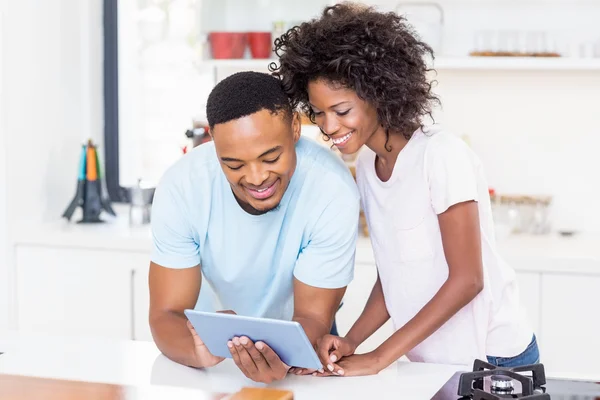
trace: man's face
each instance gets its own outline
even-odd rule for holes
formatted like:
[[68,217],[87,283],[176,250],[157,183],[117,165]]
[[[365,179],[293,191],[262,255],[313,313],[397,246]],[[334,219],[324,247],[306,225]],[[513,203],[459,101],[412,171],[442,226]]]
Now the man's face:
[[300,135],[300,122],[298,116],[294,115],[292,121],[282,112],[273,115],[269,110],[262,110],[253,114],[224,123],[215,125],[212,129],[212,135],[218,157],[224,172],[241,207],[250,214],[260,214],[268,212],[278,206],[288,186],[296,166],[296,156],[295,145]]

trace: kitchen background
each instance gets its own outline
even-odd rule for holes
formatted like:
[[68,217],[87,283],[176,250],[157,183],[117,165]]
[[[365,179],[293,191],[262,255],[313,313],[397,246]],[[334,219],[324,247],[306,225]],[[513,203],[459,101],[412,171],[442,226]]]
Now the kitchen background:
[[[499,195],[551,196],[550,231],[543,235],[519,234],[506,239],[507,258],[514,258],[526,305],[548,351],[550,371],[583,375],[600,355],[599,326],[588,297],[600,291],[600,240],[599,175],[600,26],[600,2],[592,0],[439,0],[444,23],[436,7],[420,8],[428,2],[381,1],[367,1],[389,11],[408,6],[421,32],[436,49],[437,88],[444,107],[435,112],[435,119],[469,142],[484,162],[491,188]],[[74,194],[81,144],[91,138],[104,157],[103,0],[0,0],[0,330],[15,329],[55,334],[72,333],[148,340],[146,317],[147,230],[122,223],[129,208],[116,204],[119,217],[107,224],[82,227],[59,219]],[[140,178],[151,183],[191,144],[184,134],[195,122],[202,123],[204,101],[214,83],[235,71],[247,69],[266,70],[269,60],[253,59],[248,46],[240,59],[211,59],[210,31],[271,32],[316,15],[328,1],[226,0],[119,0],[119,155],[119,184],[128,188]],[[353,319],[366,300],[374,270],[367,242],[361,242],[356,282],[365,284],[349,291],[344,325]],[[554,53],[562,57],[468,57],[473,51]],[[498,215],[500,225],[507,224],[516,207]],[[572,238],[559,237],[558,232],[577,232]],[[80,316],[83,310],[91,310],[93,317]],[[305,126],[306,133],[314,135],[314,127]]]
[[[600,211],[595,207],[598,190],[595,186],[593,172],[600,170],[595,151],[600,141],[593,129],[600,121],[600,115],[594,112],[600,73],[600,29],[594,24],[600,16],[600,7],[597,2],[551,1],[471,1],[445,0],[438,3],[421,2],[371,1],[385,10],[409,12],[420,31],[436,50],[437,89],[444,106],[435,113],[436,120],[467,140],[480,155],[486,166],[490,184],[499,193],[553,196],[552,219],[555,228],[570,231],[600,231]],[[156,1],[119,2],[120,142],[128,151],[120,151],[120,180],[123,186],[132,185],[139,177],[155,182],[169,164],[181,156],[186,137],[178,133],[192,124],[192,117],[201,121],[204,102],[214,83],[233,72],[244,69],[267,70],[268,60],[252,59],[251,46],[247,46],[241,60],[211,60],[210,32],[275,32],[316,15],[328,1],[314,0],[302,2],[258,0],[200,1],[178,0]],[[564,57],[503,60],[467,57],[473,51],[557,53]]]

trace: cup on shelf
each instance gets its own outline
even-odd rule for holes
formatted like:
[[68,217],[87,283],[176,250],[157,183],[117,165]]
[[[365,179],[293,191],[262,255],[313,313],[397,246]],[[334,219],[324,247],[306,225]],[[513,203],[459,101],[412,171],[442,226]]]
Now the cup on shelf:
[[248,34],[244,32],[210,32],[209,39],[213,59],[238,59],[243,58],[248,39]]
[[268,31],[263,32],[248,32],[248,42],[252,58],[257,59],[263,59],[270,58],[272,54],[272,34]]

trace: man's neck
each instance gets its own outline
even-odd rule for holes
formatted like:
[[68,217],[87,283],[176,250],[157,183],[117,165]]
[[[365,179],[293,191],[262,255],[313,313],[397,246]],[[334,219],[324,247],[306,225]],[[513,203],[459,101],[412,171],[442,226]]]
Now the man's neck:
[[232,193],[236,201],[241,208],[247,213],[251,215],[255,215],[255,216],[264,214],[271,210],[264,211],[258,210],[254,208],[249,204],[240,200],[236,195],[234,191],[232,189]]

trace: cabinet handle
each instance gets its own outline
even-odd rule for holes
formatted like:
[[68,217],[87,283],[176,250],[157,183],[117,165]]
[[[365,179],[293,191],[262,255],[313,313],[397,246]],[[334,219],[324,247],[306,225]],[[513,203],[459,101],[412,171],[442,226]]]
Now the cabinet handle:
[[135,270],[131,269],[130,286],[130,324],[131,340],[135,340],[136,336],[135,331]]

